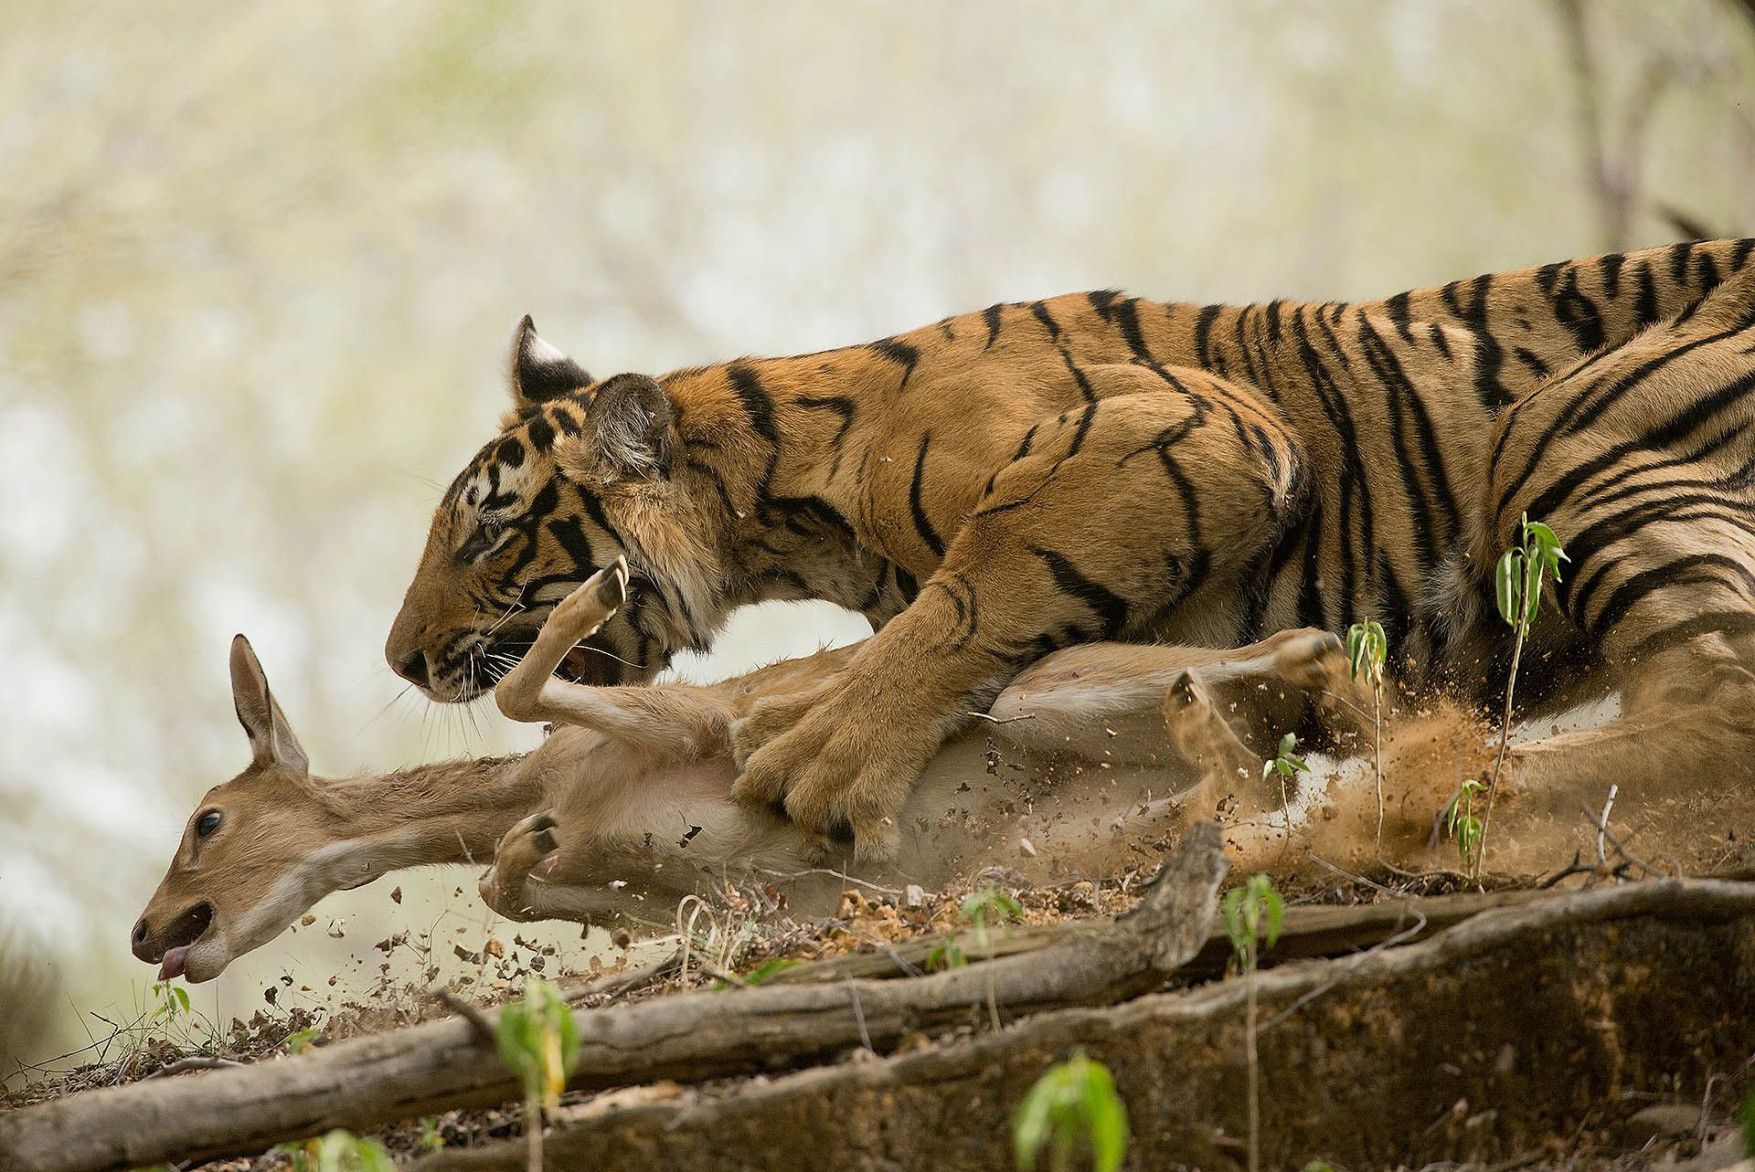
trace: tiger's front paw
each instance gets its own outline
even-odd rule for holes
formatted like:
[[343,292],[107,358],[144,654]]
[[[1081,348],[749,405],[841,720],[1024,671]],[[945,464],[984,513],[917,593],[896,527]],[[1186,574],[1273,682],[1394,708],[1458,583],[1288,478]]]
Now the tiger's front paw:
[[[941,741],[937,722],[891,713],[873,701],[871,691],[849,681],[813,695],[789,726],[748,754],[733,793],[748,804],[767,806],[783,801],[785,813],[807,837],[822,845],[852,833],[856,860],[876,863],[894,858],[899,842],[899,815],[917,777]],[[770,720],[793,715],[794,701],[786,711],[769,715]]]

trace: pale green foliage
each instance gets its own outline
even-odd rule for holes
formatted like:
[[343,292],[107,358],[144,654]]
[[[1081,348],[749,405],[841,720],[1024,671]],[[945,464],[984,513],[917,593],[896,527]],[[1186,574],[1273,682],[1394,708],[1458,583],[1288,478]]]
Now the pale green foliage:
[[553,1111],[558,1105],[560,1093],[578,1057],[580,1042],[576,1023],[557,986],[542,977],[529,976],[521,997],[506,1004],[500,1012],[496,1032],[499,1051],[504,1062],[518,1077],[529,1101],[540,1103],[544,1110]]
[[1081,1143],[1088,1149],[1095,1172],[1114,1172],[1124,1159],[1130,1134],[1128,1116],[1107,1067],[1079,1052],[1068,1060],[1049,1068],[1030,1089],[1013,1118],[1013,1149],[1016,1166],[1024,1172],[1033,1172],[1042,1149],[1048,1147],[1050,1172],[1067,1172]]
[[1347,631],[1346,645],[1352,679],[1363,679],[1375,690],[1381,690],[1383,683],[1383,672],[1387,654],[1387,638],[1382,624],[1375,620],[1368,620],[1353,624]]
[[953,935],[931,950],[925,962],[926,971],[931,972],[944,971],[963,967],[967,965],[967,959],[955,936]]
[[1522,545],[1506,551],[1496,567],[1496,596],[1499,611],[1506,622],[1521,633],[1527,633],[1538,611],[1544,577],[1550,575],[1557,584],[1561,580],[1560,561],[1569,560],[1552,529],[1544,523],[1530,521],[1525,513],[1521,518]]
[[[1501,718],[1499,746],[1490,780],[1486,788],[1486,803],[1477,834],[1466,822],[1463,826],[1474,849],[1463,852],[1471,875],[1479,878],[1495,794],[1508,747],[1517,679],[1524,646],[1539,609],[1544,578],[1551,575],[1556,584],[1561,581],[1560,562],[1569,560],[1552,528],[1543,523],[1530,521],[1526,512],[1521,517],[1521,546],[1505,551],[1496,567],[1496,599],[1501,616],[1516,632]],[[1466,834],[1458,832],[1459,850]]]
[[[970,926],[979,945],[985,949],[990,945],[990,929],[1022,919],[1023,906],[1010,894],[990,886],[977,890],[964,898],[959,909],[962,920]],[[957,933],[951,933],[943,942],[933,948],[926,960],[925,967],[927,972],[939,972],[964,967],[968,962]]]
[[1286,780],[1294,779],[1299,772],[1308,772],[1308,767],[1302,759],[1294,754],[1297,744],[1296,734],[1286,733],[1279,741],[1276,756],[1264,763],[1261,778],[1265,781],[1277,772]]
[[1277,941],[1283,921],[1284,907],[1282,898],[1267,875],[1255,874],[1244,885],[1228,891],[1221,906],[1227,935],[1233,946],[1241,970],[1248,973],[1254,970],[1261,943],[1271,948]]
[[1474,799],[1488,788],[1474,778],[1464,781],[1458,793],[1447,806],[1444,813],[1445,830],[1455,840],[1460,858],[1464,866],[1472,868],[1475,862],[1476,853],[1483,841],[1484,829],[1482,820],[1474,811]]
[[433,1116],[423,1116],[417,1122],[417,1132],[415,1145],[418,1152],[425,1154],[437,1151],[444,1147],[446,1142],[437,1125],[437,1118]]
[[152,983],[150,990],[154,1005],[150,1017],[155,1022],[188,1017],[191,1013],[191,1001],[186,988],[163,981]]
[[395,1165],[382,1145],[371,1139],[356,1136],[344,1129],[335,1129],[322,1136],[291,1145],[283,1145],[278,1149],[289,1153],[292,1172],[395,1172]]
[[302,1053],[313,1045],[321,1031],[313,1026],[291,1032],[282,1042],[287,1048],[289,1053],[296,1055]]
[[985,948],[988,942],[988,931],[990,926],[1002,926],[1006,923],[1021,920],[1023,912],[1021,904],[1011,895],[992,887],[984,887],[968,896],[962,901],[960,912],[964,920],[970,924],[978,942]]

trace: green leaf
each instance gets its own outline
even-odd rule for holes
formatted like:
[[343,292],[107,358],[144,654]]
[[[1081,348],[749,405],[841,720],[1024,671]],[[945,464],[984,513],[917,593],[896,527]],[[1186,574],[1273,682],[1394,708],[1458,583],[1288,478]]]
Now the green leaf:
[[1283,758],[1289,756],[1297,746],[1296,734],[1288,732],[1281,737],[1278,748],[1278,755]]
[[744,978],[745,983],[752,986],[761,984],[787,969],[795,966],[802,962],[793,958],[775,958],[763,964],[748,974]]
[[1508,550],[1501,558],[1496,569],[1496,595],[1499,612],[1507,623],[1516,627],[1523,602],[1522,595],[1525,559],[1522,550]]
[[1266,889],[1264,899],[1267,915],[1267,929],[1265,935],[1265,944],[1271,948],[1277,941],[1283,921],[1284,907],[1281,895],[1269,884]]
[[1115,1172],[1125,1156],[1129,1137],[1128,1115],[1106,1067],[1079,1054],[1048,1069],[1031,1088],[1013,1116],[1012,1129],[1014,1162],[1024,1172],[1032,1172],[1044,1146],[1051,1147],[1051,1167],[1058,1169],[1067,1167],[1080,1140],[1091,1150],[1093,1167],[1100,1172]]

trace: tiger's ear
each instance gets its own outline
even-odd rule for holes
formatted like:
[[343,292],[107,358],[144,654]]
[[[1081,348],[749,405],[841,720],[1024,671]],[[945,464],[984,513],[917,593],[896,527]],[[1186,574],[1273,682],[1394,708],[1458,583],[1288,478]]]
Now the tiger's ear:
[[563,352],[541,338],[537,333],[531,316],[526,315],[519,322],[512,341],[509,374],[509,387],[516,408],[525,409],[587,386],[592,380],[587,372]]
[[604,483],[635,480],[658,481],[668,478],[676,445],[673,407],[665,391],[653,378],[638,374],[620,374],[607,379],[593,394],[586,412],[586,425],[582,434],[556,443],[556,455],[564,471],[576,478]]

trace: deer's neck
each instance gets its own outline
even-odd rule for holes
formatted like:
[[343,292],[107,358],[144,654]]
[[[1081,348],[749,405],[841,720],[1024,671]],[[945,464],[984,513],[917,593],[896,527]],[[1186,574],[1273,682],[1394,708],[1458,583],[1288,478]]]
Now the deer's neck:
[[330,782],[325,797],[335,823],[335,843],[321,852],[337,888],[353,887],[393,870],[422,865],[454,863],[486,864],[493,856],[499,837],[540,802],[540,787],[522,756],[433,763],[392,773]]

